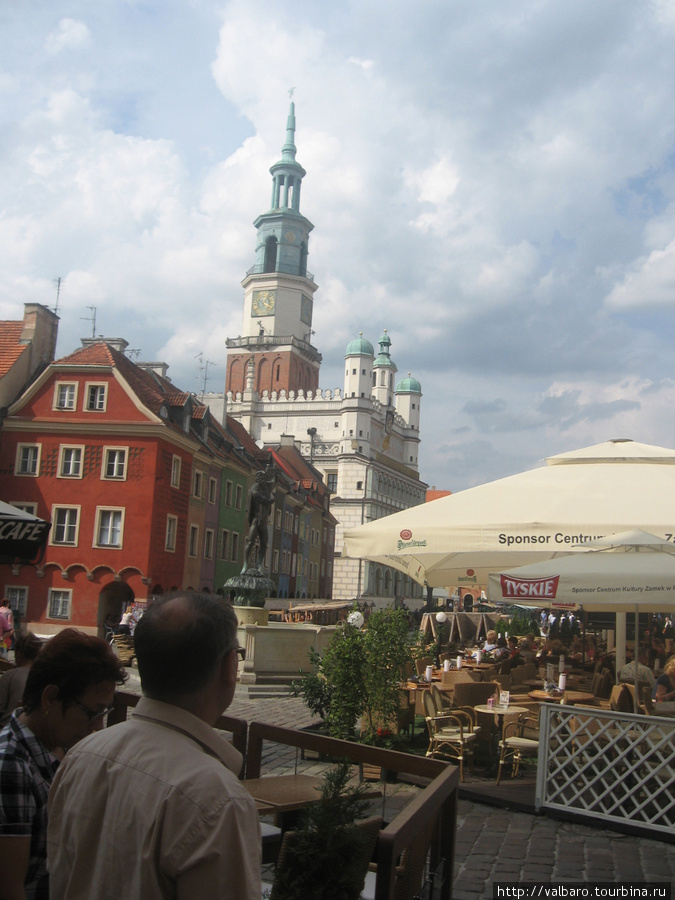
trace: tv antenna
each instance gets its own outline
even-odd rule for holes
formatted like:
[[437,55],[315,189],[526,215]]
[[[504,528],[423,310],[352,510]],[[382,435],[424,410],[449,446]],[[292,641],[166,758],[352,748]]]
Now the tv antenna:
[[53,280],[53,282],[56,286],[56,301],[54,309],[54,314],[58,315],[59,302],[60,296],[60,292],[63,278],[59,276],[59,277]]
[[129,359],[133,361],[135,359],[139,356],[141,352],[141,348],[137,348],[131,349],[132,348],[125,350],[125,355],[127,355]]
[[203,397],[206,391],[206,387],[208,380],[208,372],[209,366],[216,366],[217,364],[207,359],[204,359],[204,354],[201,352],[193,358],[198,359],[200,364],[199,369],[198,382],[201,386],[201,396]]
[[92,339],[95,339],[96,335],[96,316],[97,308],[94,306],[85,307],[90,310],[93,314],[89,317],[79,317],[85,321],[90,321],[92,324]]

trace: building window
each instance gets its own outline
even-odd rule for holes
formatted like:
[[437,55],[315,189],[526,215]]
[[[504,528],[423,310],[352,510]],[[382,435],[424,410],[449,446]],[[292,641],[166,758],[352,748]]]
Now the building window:
[[273,551],[272,566],[273,573],[279,573],[279,551],[280,550],[276,549]]
[[48,618],[57,619],[69,619],[70,617],[72,590],[66,590],[50,589],[48,597]]
[[240,535],[237,533],[232,533],[231,548],[231,557],[233,561],[237,561],[239,554],[239,541]]
[[212,559],[213,557],[214,531],[211,529],[205,529],[204,552],[204,559]]
[[167,518],[165,542],[165,549],[168,551],[174,552],[176,548],[177,530],[177,525],[178,521],[176,516],[169,515]]
[[210,478],[209,481],[208,495],[208,499],[209,503],[214,504],[216,503],[217,495],[217,480],[214,478]]
[[123,509],[106,509],[98,508],[97,513],[96,536],[96,546],[103,547],[122,548],[123,521]]
[[363,488],[363,482],[361,481],[357,481],[356,485],[356,489],[358,490],[362,490]]
[[125,480],[126,476],[127,448],[104,447],[103,452],[103,463],[102,478],[106,480]]
[[327,473],[327,489],[332,493],[337,493],[338,475],[337,473]]
[[281,529],[281,524],[282,512],[279,508],[275,512],[275,527],[277,530]]
[[47,615],[49,619],[70,619],[70,603],[73,592],[71,590],[65,591],[59,591],[54,588],[49,588],[49,611]]
[[240,510],[242,508],[242,504],[243,490],[241,485],[236,485],[235,490],[235,505],[236,509]]
[[85,409],[88,411],[106,411],[107,384],[86,384],[86,402]]
[[41,444],[18,444],[15,467],[15,475],[22,475],[37,476],[39,472],[39,466],[41,451]]
[[199,529],[198,525],[190,525],[189,538],[188,555],[191,557],[196,557],[198,549]]
[[76,405],[77,383],[69,383],[57,382],[55,386],[54,399],[54,408],[58,410],[74,410]]
[[52,507],[52,526],[50,542],[55,545],[68,545],[73,546],[77,545],[78,537],[78,528],[80,507]]
[[61,445],[60,450],[59,477],[70,478],[81,478],[82,472],[83,446],[70,447]]
[[37,516],[37,503],[33,502],[25,502],[11,501],[10,505],[14,507],[19,510],[23,511],[32,515]]
[[25,618],[27,607],[28,588],[23,586],[7,586],[5,589],[5,595],[9,601],[9,605],[12,610],[18,613]]
[[226,506],[232,506],[232,494],[233,484],[230,480],[226,481],[225,494],[225,502]]
[[220,558],[224,560],[229,558],[228,554],[229,550],[229,530],[223,529],[221,533],[221,539]]
[[181,466],[181,457],[174,455],[172,456],[171,477],[171,486],[175,488],[180,488]]
[[203,497],[204,481],[204,473],[196,469],[193,474],[193,496],[200,499]]
[[294,577],[296,576],[297,559],[297,555],[294,553],[292,554],[291,569],[291,576]]

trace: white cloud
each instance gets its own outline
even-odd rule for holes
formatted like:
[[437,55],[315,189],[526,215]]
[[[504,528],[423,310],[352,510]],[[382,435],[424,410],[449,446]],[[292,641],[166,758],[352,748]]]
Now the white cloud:
[[637,261],[633,270],[626,272],[621,281],[610,292],[606,299],[607,307],[620,310],[655,307],[675,307],[675,238],[664,249],[652,251],[647,257]]
[[59,23],[57,29],[49,34],[45,41],[45,48],[48,53],[53,54],[57,54],[64,50],[69,50],[81,47],[87,44],[91,36],[90,30],[84,22],[69,18],[64,18]]

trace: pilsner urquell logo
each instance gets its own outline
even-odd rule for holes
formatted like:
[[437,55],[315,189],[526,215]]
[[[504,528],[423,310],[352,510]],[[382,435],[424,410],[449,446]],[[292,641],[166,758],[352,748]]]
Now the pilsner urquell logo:
[[412,531],[409,529],[403,529],[400,533],[397,545],[398,550],[406,549],[412,547],[426,547],[427,543],[426,540],[419,541],[415,540],[412,540]]
[[510,577],[502,574],[500,577],[503,597],[530,597],[546,599],[555,599],[560,576],[556,576],[549,578],[529,579]]

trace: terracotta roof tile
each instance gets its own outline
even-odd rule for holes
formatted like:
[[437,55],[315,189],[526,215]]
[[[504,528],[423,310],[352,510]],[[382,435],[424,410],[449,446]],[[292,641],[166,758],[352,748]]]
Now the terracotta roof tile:
[[0,321],[0,377],[4,376],[12,367],[26,349],[28,345],[19,343],[24,327],[24,321]]

